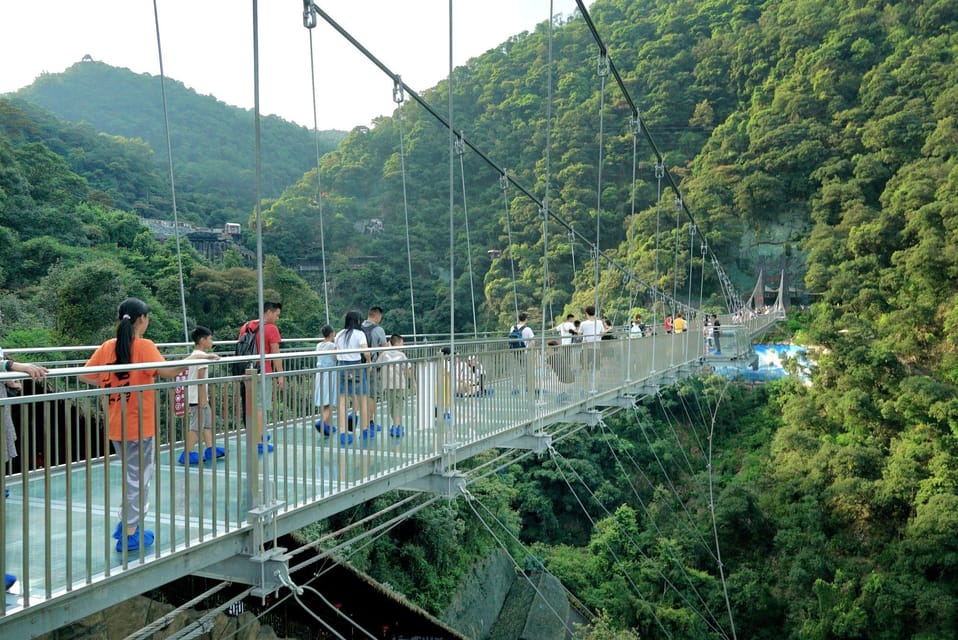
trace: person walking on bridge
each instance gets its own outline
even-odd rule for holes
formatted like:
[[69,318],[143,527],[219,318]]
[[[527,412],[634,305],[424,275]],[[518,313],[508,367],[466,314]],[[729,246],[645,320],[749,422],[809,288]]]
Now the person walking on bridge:
[[[378,306],[371,306],[367,313],[367,319],[361,323],[361,327],[366,337],[367,347],[371,349],[378,349],[387,345],[387,338],[384,330],[380,325],[383,315],[383,309]],[[376,368],[370,368],[368,376],[367,415],[369,419],[369,427],[371,435],[382,429],[375,421],[377,400],[382,391],[380,376],[381,372]],[[378,360],[379,352],[372,352],[369,357],[370,363]]]
[[721,329],[721,324],[717,315],[718,314],[712,314],[712,335],[714,346],[714,355],[721,355],[721,347],[720,343]]
[[681,312],[677,313],[673,322],[673,330],[675,334],[680,334],[685,332],[687,328],[687,322],[683,316]]
[[592,305],[585,307],[586,319],[580,323],[580,331],[583,341],[583,359],[582,366],[584,371],[591,371],[593,367],[598,368],[600,364],[600,359],[597,345],[593,344],[600,341],[605,330],[605,326],[601,321],[596,318],[596,308]]
[[570,313],[567,316],[565,321],[557,325],[555,329],[561,337],[561,345],[567,345],[572,344],[573,336],[577,335],[577,331],[575,325],[575,315]]
[[525,391],[530,394],[534,387],[534,369],[528,357],[529,350],[533,348],[535,335],[531,327],[527,325],[528,316],[527,312],[519,312],[517,322],[511,329],[509,335],[509,347],[515,356],[513,362],[513,395],[519,394],[521,390],[522,380],[525,379]]
[[[366,429],[368,417],[368,369],[362,365],[369,361],[370,353],[358,351],[368,347],[365,334],[362,329],[362,319],[359,311],[351,310],[344,316],[344,327],[336,335],[334,341],[339,372],[338,381],[339,392],[337,404],[337,426],[340,431],[341,444],[352,442],[352,435],[345,432],[353,430],[357,423],[361,429]],[[347,406],[350,402],[352,420],[347,419]]]
[[[132,551],[153,545],[154,532],[141,528],[149,508],[150,486],[153,474],[156,399],[154,389],[148,388],[143,390],[109,393],[108,397],[108,423],[109,437],[115,452],[120,454],[125,481],[121,517],[113,534],[117,552]],[[170,380],[187,370],[188,366],[171,367],[162,365],[164,358],[152,341],[143,337],[149,325],[149,307],[139,298],[127,298],[118,307],[117,316],[116,337],[103,343],[83,366],[88,367],[142,363],[158,363],[154,368],[81,374],[77,377],[85,383],[116,390],[153,384],[157,376]],[[218,357],[214,354],[204,354],[210,359]],[[188,359],[199,359],[192,354]]]
[[[0,446],[0,460],[4,465],[17,457],[16,439],[16,432],[12,417],[14,407],[10,407],[4,414],[4,436]],[[15,372],[27,374],[32,380],[41,380],[48,374],[48,370],[42,366],[34,364],[16,362],[5,355],[0,347],[0,372]],[[9,380],[4,384],[0,384],[0,398],[8,398],[8,388],[13,394],[23,389],[20,380]],[[9,589],[16,583],[16,576],[5,572],[5,588]],[[9,489],[4,489],[4,501],[9,495]],[[0,324],[3,319],[3,315],[0,311]]]
[[[266,301],[263,305],[263,337],[266,355],[280,354],[281,335],[277,323],[281,315],[282,303]],[[276,388],[284,389],[286,380],[282,375],[274,378],[267,378],[267,388],[264,396],[261,400],[262,411],[253,410],[256,417],[253,428],[253,436],[257,441],[258,453],[269,453],[273,451],[273,445],[263,441],[262,429],[265,418],[270,413],[272,402],[271,381],[275,380]],[[283,359],[266,357],[265,362],[265,374],[284,371]],[[259,328],[259,320],[254,318],[246,322],[241,328],[237,339],[241,340],[247,332],[256,332]],[[247,381],[240,382],[241,408],[243,413],[244,425],[247,421],[246,406]],[[259,353],[260,336],[256,335],[255,353]]]

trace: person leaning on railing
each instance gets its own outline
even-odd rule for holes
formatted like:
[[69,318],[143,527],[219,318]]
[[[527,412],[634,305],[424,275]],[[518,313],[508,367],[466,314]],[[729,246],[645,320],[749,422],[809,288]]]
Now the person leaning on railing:
[[[34,364],[17,362],[4,356],[2,348],[0,348],[0,371],[23,373],[35,380],[41,380],[48,374],[48,370],[42,366]],[[17,456],[16,441],[16,433],[12,418],[12,411],[8,409],[3,412],[5,444],[4,442],[2,460],[4,465]],[[0,385],[0,398],[8,397],[8,388],[21,390],[22,386],[19,380],[12,380]],[[16,581],[16,576],[5,572],[5,589],[11,588]],[[4,499],[9,496],[9,489],[4,490]],[[0,312],[0,323],[3,318],[2,312]]]
[[[126,461],[126,492],[125,501],[113,537],[117,540],[116,551],[133,551],[153,544],[155,534],[148,530],[140,531],[139,525],[148,510],[154,451],[155,421],[155,394],[153,388],[135,391],[140,397],[131,396],[133,392],[109,394],[109,436],[115,451],[124,454]],[[128,298],[119,305],[116,337],[103,343],[86,362],[85,366],[123,365],[137,363],[163,363],[164,358],[152,341],[143,337],[149,325],[149,308],[143,301],[136,298]],[[157,375],[165,379],[172,379],[189,367],[161,367],[154,368],[78,375],[80,381],[106,388],[119,388],[153,384]],[[200,359],[191,355],[188,359]]]

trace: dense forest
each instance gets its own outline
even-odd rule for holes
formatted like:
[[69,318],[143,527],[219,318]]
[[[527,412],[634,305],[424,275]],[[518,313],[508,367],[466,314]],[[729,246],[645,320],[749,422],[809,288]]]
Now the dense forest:
[[[605,625],[593,637],[732,637],[767,638],[952,638],[958,636],[958,234],[958,63],[958,1],[598,0],[589,8],[593,19],[701,230],[737,285],[747,291],[763,259],[781,260],[812,294],[808,310],[793,313],[781,336],[817,346],[817,365],[809,386],[792,380],[752,389],[714,377],[695,378],[558,445],[556,458],[520,462],[471,489],[517,537],[509,543],[516,559],[535,554]],[[689,220],[676,220],[671,197],[662,199],[649,150],[636,160],[636,190],[632,192],[633,144],[625,99],[595,75],[596,47],[581,17],[555,24],[552,121],[548,121],[548,25],[514,37],[455,71],[452,86],[457,121],[472,141],[536,194],[551,193],[550,209],[580,230],[602,228],[601,249],[636,270],[636,281],[604,268],[596,285],[587,247],[552,225],[545,236],[536,205],[514,189],[501,192],[497,172],[468,151],[456,176],[455,310],[457,330],[502,328],[518,307],[549,319],[589,303],[597,290],[610,317],[649,302],[631,287],[638,280],[681,289],[689,285]],[[154,338],[178,338],[176,249],[158,242],[138,223],[139,202],[168,196],[145,121],[121,133],[83,113],[67,114],[65,105],[24,103],[29,93],[0,101],[0,299],[6,316],[3,346],[97,342],[107,335],[116,299],[137,294],[155,306]],[[407,263],[411,263],[420,331],[441,330],[449,325],[448,154],[446,133],[424,109],[409,101],[395,113],[352,131],[321,160],[322,193],[314,169],[296,175],[264,203],[267,286],[284,300],[283,331],[289,335],[315,335],[325,313],[322,282],[304,283],[292,268],[317,261],[323,242],[330,274],[326,286],[334,317],[352,305],[383,304],[389,329],[411,328]],[[436,614],[448,603],[452,587],[471,564],[497,546],[462,500],[422,511],[385,541],[354,556],[356,564]],[[192,253],[183,256],[189,317],[229,333],[252,309],[255,277],[237,254],[211,265]],[[715,275],[705,272],[706,306],[719,307],[721,296]],[[423,94],[431,104],[444,105],[450,85],[444,82]],[[190,210],[212,223],[224,202]],[[42,82],[66,87],[76,68]],[[547,263],[549,288],[543,301],[541,285]],[[470,296],[480,307],[474,324]]]
[[[171,206],[166,122],[169,122],[178,209],[182,219],[220,228],[225,222],[246,221],[255,198],[253,112],[227,105],[210,96],[201,96],[178,81],[166,79],[164,83],[168,113],[163,113],[160,78],[86,59],[57,74],[43,73],[33,84],[18,91],[15,96],[50,111],[66,121],[89,124],[95,131],[142,141],[152,150],[162,180],[148,191],[141,190],[133,202],[116,202],[120,208],[148,217],[168,217]],[[274,197],[311,167],[316,167],[317,149],[323,153],[333,150],[346,133],[338,131],[321,131],[316,134],[305,128],[272,115],[261,118],[262,174],[262,196]],[[71,148],[61,147],[53,150],[69,156]]]

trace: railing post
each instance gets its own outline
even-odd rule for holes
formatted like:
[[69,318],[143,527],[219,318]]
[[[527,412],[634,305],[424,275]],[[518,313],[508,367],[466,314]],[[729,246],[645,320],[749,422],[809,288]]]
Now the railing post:
[[243,396],[244,403],[243,414],[245,419],[244,426],[246,441],[246,486],[245,490],[246,508],[248,513],[263,504],[263,499],[259,476],[259,463],[256,437],[254,433],[262,433],[262,423],[261,402],[259,391],[257,387],[256,373],[255,369],[247,369],[244,374],[244,378],[240,383],[244,390]]

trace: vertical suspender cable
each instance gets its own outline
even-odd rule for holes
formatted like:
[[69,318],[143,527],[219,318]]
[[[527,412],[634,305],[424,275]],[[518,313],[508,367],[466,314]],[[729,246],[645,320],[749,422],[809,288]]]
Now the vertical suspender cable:
[[[599,263],[600,241],[602,196],[602,172],[604,144],[604,112],[606,81],[609,71],[609,60],[607,55],[603,50],[600,54],[597,63],[597,72],[600,78],[599,139],[598,152],[597,185],[596,230],[594,264],[594,303],[596,315],[593,322],[598,323],[601,317],[599,305],[599,282],[600,272]],[[591,391],[593,395],[597,392],[597,360],[599,341],[595,339],[599,333],[597,325],[593,325],[594,333],[591,347],[593,351],[591,379]]]
[[[318,125],[314,49],[312,31],[312,27],[306,24],[309,31],[310,63],[312,90],[312,101],[316,159],[317,185],[316,200],[318,204],[319,214],[322,271],[323,283],[323,295],[326,325],[330,323],[330,319],[326,262],[324,227],[324,210],[321,177],[320,152],[320,142]],[[311,25],[315,26],[315,15]]]
[[[690,240],[689,263],[688,292],[686,317],[687,323],[687,331],[692,329],[692,299],[693,279],[694,245],[696,233],[696,226],[693,222],[690,226]],[[685,343],[685,357],[688,358],[688,352],[690,340],[686,338]]]
[[[704,294],[704,278],[706,259],[707,241],[703,239],[700,246],[701,250],[700,286],[699,299],[698,305],[704,314],[706,312],[703,308]],[[707,313],[706,316],[703,320],[703,325],[704,327],[704,322],[708,320]]]
[[[455,250],[454,199],[455,195],[454,180],[454,126],[453,91],[454,87],[453,38],[454,33],[453,24],[453,0],[448,1],[448,20],[449,24],[448,47],[448,83],[447,87],[448,131],[448,185],[449,201],[450,295],[450,317],[449,321],[450,337],[450,349],[448,393],[454,400],[454,381],[457,368],[455,342]],[[451,422],[454,426],[457,420],[455,402],[450,401],[449,411],[451,415]],[[451,463],[451,468],[455,469],[457,464],[455,449],[450,451]],[[453,434],[446,429],[446,437],[451,439]],[[440,370],[439,375],[444,375]]]
[[[655,291],[658,292],[660,272],[660,241],[661,233],[660,216],[662,189],[662,180],[664,176],[664,168],[661,161],[657,160],[654,168],[657,181],[656,216],[655,249],[655,267],[654,265],[655,276],[654,283]],[[653,306],[653,330],[652,335],[653,343],[651,363],[651,373],[656,372],[655,364],[656,342],[658,331],[658,313],[659,305],[654,303]],[[658,293],[654,295],[658,299]],[[664,307],[664,296],[662,300]]]
[[689,310],[692,306],[693,271],[694,253],[694,244],[696,233],[696,226],[694,223],[690,225],[690,241],[689,264],[689,277],[687,303]]
[[168,164],[171,193],[171,202],[174,221],[174,233],[178,267],[179,287],[184,335],[184,341],[190,344],[189,332],[186,313],[185,292],[181,251],[180,232],[177,207],[173,165],[171,135],[169,122],[167,101],[165,89],[165,78],[157,4],[156,0],[153,3],[160,76],[160,82],[168,156]]
[[464,166],[464,152],[465,146],[461,135],[455,139],[455,150],[459,158],[460,174],[462,192],[465,230],[467,255],[467,261],[469,273],[470,291],[470,296],[473,325],[473,337],[478,338],[477,327],[477,321],[475,301],[475,293],[471,244],[468,213]]
[[[628,240],[627,245],[629,253],[629,279],[632,289],[627,320],[629,328],[628,338],[632,338],[631,322],[635,315],[634,306],[638,292],[638,286],[632,278],[635,271],[634,260],[635,250],[634,243],[635,239],[634,228],[636,223],[635,216],[636,192],[637,144],[640,122],[637,116],[632,116],[630,120],[630,130],[632,134],[633,145],[632,162],[630,221],[628,229]],[[631,382],[631,359],[632,343],[630,339],[627,353],[626,382]]]
[[575,252],[574,248],[575,244],[575,232],[570,228],[568,233],[570,244],[570,248],[572,268],[573,279],[576,273]]
[[404,148],[403,113],[402,108],[405,98],[401,80],[396,76],[393,92],[393,98],[397,105],[397,121],[399,136],[403,201],[408,273],[413,336],[417,336],[416,311],[414,296],[414,287],[412,267],[407,188],[405,155]]
[[[552,133],[553,83],[553,44],[554,2],[550,0],[549,6],[548,35],[547,91],[546,138],[545,158],[546,162],[545,171],[545,190],[542,215],[543,255],[542,310],[541,326],[540,359],[544,372],[546,365],[545,349],[546,345],[545,335],[547,324],[546,306],[551,310],[551,297],[549,293],[549,267],[548,252],[549,210],[551,206],[550,188],[551,184],[551,155]],[[540,394],[540,402],[544,401]],[[534,362],[529,365],[535,366]]]
[[507,236],[513,293],[514,311],[514,323],[518,323],[518,298],[515,271],[515,265],[512,236],[511,233],[511,221],[510,206],[508,194],[509,181],[506,169],[504,169],[499,181],[503,195],[506,218]]
[[677,288],[680,269],[679,262],[680,226],[681,201],[677,196],[675,199],[675,206],[676,224],[673,238],[674,250],[674,254],[672,271],[673,275],[673,280],[672,309],[674,315],[678,309],[677,302]]
[[[254,97],[254,154],[255,160],[254,201],[254,214],[256,222],[257,254],[257,274],[258,326],[264,326],[264,294],[261,195],[262,172],[261,145],[261,119],[259,81],[258,16],[258,0],[252,0],[253,71]],[[262,404],[268,391],[265,368],[265,330],[258,332],[259,374],[256,378],[260,393],[259,397]],[[269,480],[269,464],[271,456],[263,455],[263,481],[264,491],[261,498],[263,504],[270,504],[272,500],[272,486]],[[263,446],[266,447],[264,435],[260,431],[262,424],[251,431],[263,439]],[[258,421],[255,407],[253,421]],[[254,478],[250,478],[249,482],[259,482]],[[251,434],[248,429],[247,438]]]

